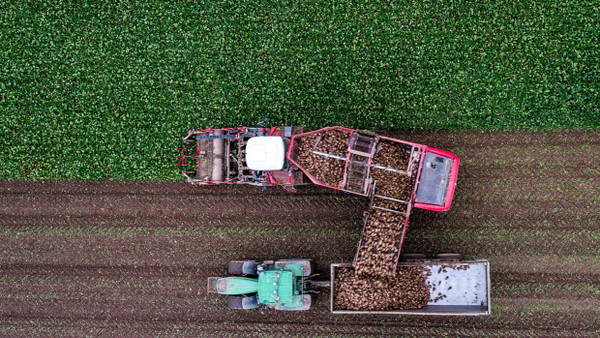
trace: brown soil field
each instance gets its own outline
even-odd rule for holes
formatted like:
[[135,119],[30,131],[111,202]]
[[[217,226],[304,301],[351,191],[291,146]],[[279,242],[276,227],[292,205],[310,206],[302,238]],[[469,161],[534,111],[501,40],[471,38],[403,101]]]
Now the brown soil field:
[[551,335],[600,336],[600,170],[600,132],[490,132],[391,134],[402,139],[454,152],[462,161],[452,209],[443,213],[414,209],[401,252],[433,255],[444,252],[461,252],[466,259],[485,258],[491,261],[492,315],[484,317],[332,315],[329,311],[329,293],[318,294],[313,309],[305,312],[247,311],[228,310],[226,298],[206,292],[207,277],[225,275],[227,261],[237,259],[313,258],[323,278],[328,278],[330,262],[352,262],[362,230],[362,216],[368,205],[367,199],[313,186],[301,188],[295,195],[278,188],[262,189],[249,186],[192,187],[183,182],[56,182],[0,181],[0,336],[94,335],[131,336],[151,335],[220,336],[373,336],[377,335],[460,336],[546,336]]

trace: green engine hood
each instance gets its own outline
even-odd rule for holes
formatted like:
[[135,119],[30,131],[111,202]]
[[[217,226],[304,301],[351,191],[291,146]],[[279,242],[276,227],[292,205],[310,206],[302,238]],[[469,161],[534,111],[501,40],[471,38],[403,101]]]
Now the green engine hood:
[[258,280],[249,278],[241,277],[229,277],[225,278],[219,278],[217,282],[217,292],[221,294],[232,295],[236,295],[256,293],[258,290]]
[[295,287],[295,280],[294,275],[291,271],[273,270],[263,272],[259,275],[258,290],[258,298],[261,303],[268,304],[284,304],[290,302],[297,291]]

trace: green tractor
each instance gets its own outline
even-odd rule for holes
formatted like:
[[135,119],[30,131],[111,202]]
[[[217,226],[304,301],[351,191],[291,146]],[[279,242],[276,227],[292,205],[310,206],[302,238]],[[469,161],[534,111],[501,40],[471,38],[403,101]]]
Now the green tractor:
[[277,310],[294,311],[308,310],[311,306],[311,293],[309,280],[312,276],[312,260],[306,259],[286,259],[275,261],[265,261],[260,264],[255,261],[231,261],[228,265],[228,273],[232,276],[226,277],[208,277],[208,292],[228,295],[228,306],[232,309],[253,309],[261,307],[273,308]]

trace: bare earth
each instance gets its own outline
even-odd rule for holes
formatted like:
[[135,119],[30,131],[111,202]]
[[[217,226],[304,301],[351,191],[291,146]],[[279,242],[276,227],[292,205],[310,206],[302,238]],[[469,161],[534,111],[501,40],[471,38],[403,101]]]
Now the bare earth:
[[329,314],[329,295],[323,292],[312,310],[300,313],[267,311],[263,316],[258,311],[242,312],[227,310],[226,298],[206,293],[206,277],[224,275],[226,262],[233,259],[263,259],[303,257],[316,259],[318,271],[327,279],[330,262],[351,262],[360,236],[362,212],[368,207],[366,199],[316,187],[305,187],[293,195],[275,187],[264,192],[256,187],[192,187],[182,182],[54,182],[0,181],[0,335],[197,335],[206,336],[257,335],[443,335],[600,335],[600,163],[600,132],[472,133],[393,134],[400,138],[455,152],[461,159],[461,169],[452,209],[445,213],[414,210],[402,252],[421,252],[431,256],[443,252],[460,252],[467,258],[488,258],[492,265],[492,316],[483,317],[359,316]]

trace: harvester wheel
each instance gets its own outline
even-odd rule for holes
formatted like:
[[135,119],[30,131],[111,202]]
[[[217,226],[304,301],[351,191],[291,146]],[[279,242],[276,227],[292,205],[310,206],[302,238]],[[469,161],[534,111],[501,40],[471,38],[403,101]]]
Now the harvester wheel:
[[229,296],[228,299],[228,307],[231,309],[239,310],[243,309],[243,296]]
[[461,254],[451,253],[443,253],[437,255],[437,258],[442,261],[452,262],[459,261],[462,259],[462,255]]
[[228,273],[231,275],[242,275],[243,273],[243,265],[244,261],[230,261],[228,264]]

